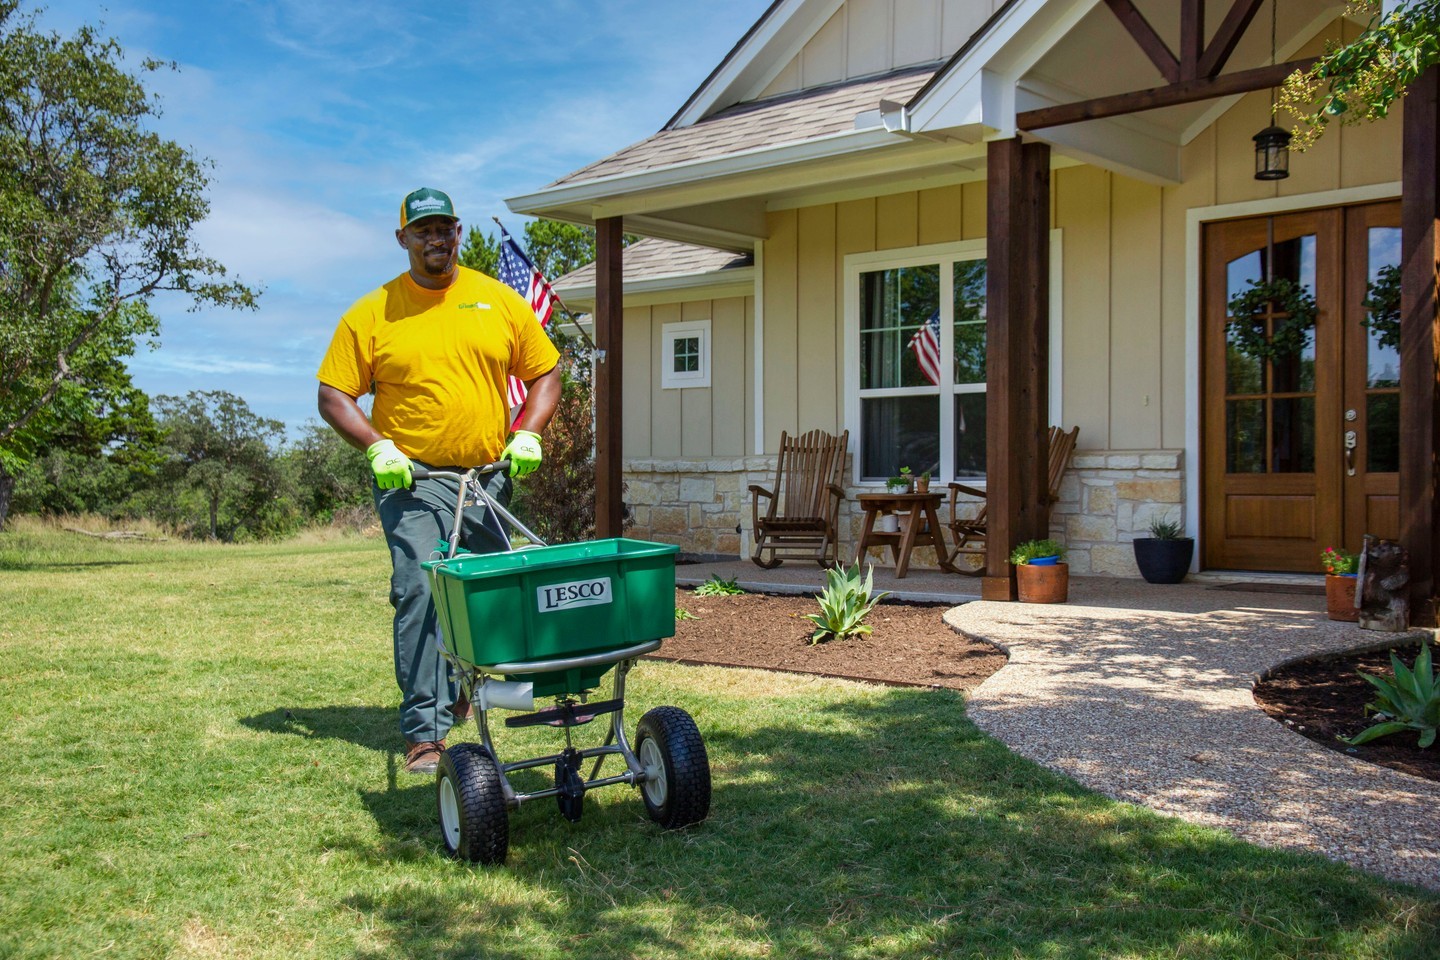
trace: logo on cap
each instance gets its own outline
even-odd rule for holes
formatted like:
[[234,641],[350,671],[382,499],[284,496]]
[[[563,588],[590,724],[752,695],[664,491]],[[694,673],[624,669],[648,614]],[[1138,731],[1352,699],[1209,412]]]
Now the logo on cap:
[[458,220],[452,201],[448,195],[432,188],[420,188],[407,195],[402,203],[400,221],[402,229],[413,221],[430,216],[445,216]]

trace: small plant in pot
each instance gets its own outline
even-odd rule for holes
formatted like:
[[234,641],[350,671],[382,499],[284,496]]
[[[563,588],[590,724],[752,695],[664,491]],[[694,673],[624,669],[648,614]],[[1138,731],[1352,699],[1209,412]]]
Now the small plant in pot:
[[909,493],[913,491],[914,479],[909,466],[902,466],[898,475],[886,479],[886,490],[890,493]]
[[1188,572],[1193,555],[1194,539],[1184,536],[1181,523],[1166,516],[1152,516],[1149,526],[1150,536],[1134,538],[1133,545],[1136,562],[1143,578],[1149,583],[1162,584],[1180,583]]
[[914,490],[917,493],[929,493],[929,488],[931,475],[929,471],[924,471],[915,479]]
[[1068,594],[1068,564],[1064,563],[1065,548],[1055,539],[1038,539],[1025,541],[1017,545],[1010,554],[1010,562],[1016,566],[1017,594],[1020,602],[1039,603],[1061,603],[1066,601]]
[[1328,547],[1320,554],[1321,564],[1326,573],[1327,617],[1332,620],[1351,622],[1358,621],[1359,613],[1355,600],[1357,591],[1359,556],[1342,548]]

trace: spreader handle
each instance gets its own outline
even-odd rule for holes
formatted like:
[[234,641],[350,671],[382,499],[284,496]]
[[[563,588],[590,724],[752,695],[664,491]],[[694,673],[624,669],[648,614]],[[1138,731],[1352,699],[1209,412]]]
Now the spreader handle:
[[[431,469],[412,462],[412,479],[419,480],[441,477],[459,479],[464,475],[457,472]],[[485,475],[496,472],[509,472],[510,462],[507,458],[474,469],[477,475]]]

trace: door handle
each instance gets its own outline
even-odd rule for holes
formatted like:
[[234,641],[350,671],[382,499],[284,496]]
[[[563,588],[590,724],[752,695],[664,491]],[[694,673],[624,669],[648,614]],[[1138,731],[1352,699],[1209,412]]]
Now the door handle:
[[1358,444],[1358,440],[1356,431],[1350,430],[1345,432],[1344,437],[1345,463],[1346,463],[1347,475],[1352,477],[1356,475],[1354,456],[1355,450]]

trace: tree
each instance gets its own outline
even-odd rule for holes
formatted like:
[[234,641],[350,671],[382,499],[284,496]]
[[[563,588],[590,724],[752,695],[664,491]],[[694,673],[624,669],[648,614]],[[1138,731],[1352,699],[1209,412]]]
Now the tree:
[[362,508],[368,515],[373,513],[371,493],[372,475],[364,453],[352,447],[327,425],[313,420],[305,422],[301,437],[284,451],[283,459],[289,472],[300,510],[308,521],[332,522],[338,512],[349,508]]
[[153,510],[158,515],[195,529],[192,504],[183,496],[188,492],[195,495],[207,518],[200,526],[211,539],[233,540],[245,536],[271,536],[292,530],[297,520],[273,449],[283,439],[284,423],[254,414],[243,399],[223,391],[191,391],[186,397],[162,396],[154,398],[160,424],[167,433],[165,466],[161,470],[162,483]]
[[1384,118],[1393,102],[1404,95],[1409,85],[1433,65],[1440,64],[1440,0],[1411,0],[1384,14],[1379,0],[1351,0],[1347,13],[1372,13],[1367,29],[1351,43],[1344,45],[1331,44],[1326,53],[1311,69],[1290,75],[1282,89],[1280,103],[1299,119],[1294,145],[1302,151],[1315,141],[1334,118],[1345,124],[1356,124]]
[[[115,40],[102,38],[87,25],[68,38],[37,30],[33,16],[18,14],[18,0],[0,0],[0,526],[6,517],[16,471],[66,418],[56,404],[68,385],[83,380],[82,367],[128,356],[137,337],[155,336],[160,328],[148,305],[156,293],[173,290],[187,296],[193,305],[254,307],[256,292],[240,283],[226,280],[224,266],[204,256],[191,239],[193,228],[208,214],[206,164],[180,146],[144,128],[160,110],[137,77],[122,69],[123,52]],[[144,72],[166,65],[147,60]]]

